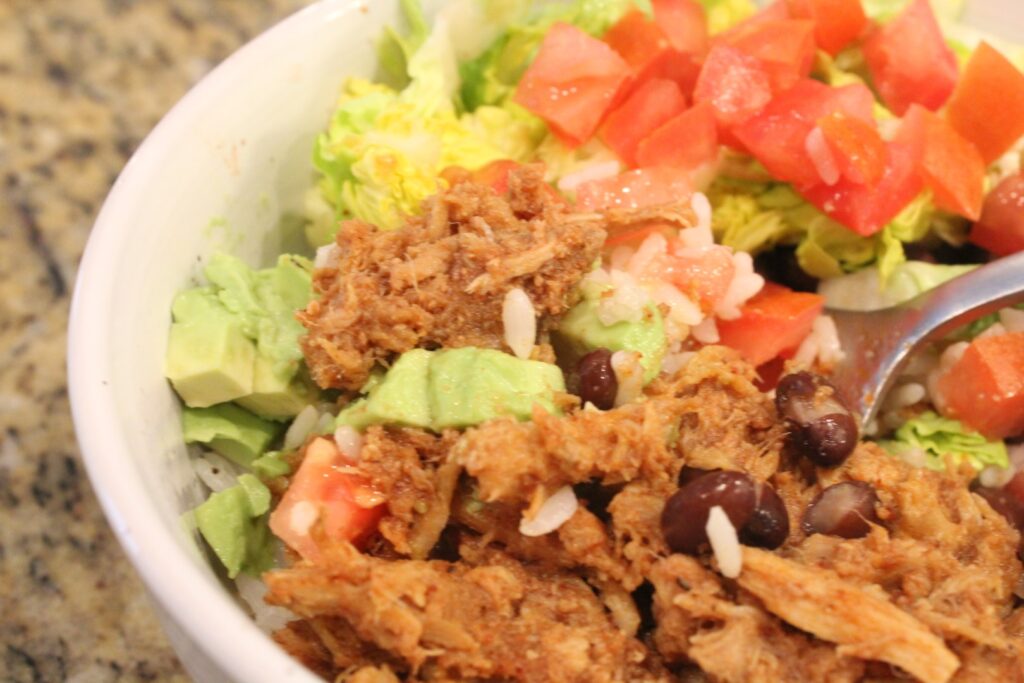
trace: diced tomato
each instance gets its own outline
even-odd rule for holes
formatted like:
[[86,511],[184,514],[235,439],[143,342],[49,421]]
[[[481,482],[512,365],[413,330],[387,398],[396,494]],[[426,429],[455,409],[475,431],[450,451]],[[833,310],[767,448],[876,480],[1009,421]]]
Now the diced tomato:
[[955,129],[965,138],[977,146],[986,164],[995,160],[1008,150],[1024,133],[1024,75],[1000,53],[986,43],[981,43],[972,54],[946,110],[946,116]]
[[577,205],[581,210],[594,211],[613,209],[632,209],[687,200],[692,193],[692,189],[688,172],[663,166],[631,170],[614,177],[586,182],[579,186],[576,193]]
[[347,463],[333,442],[323,437],[312,440],[308,445],[302,462],[280,502],[271,514],[269,524],[272,532],[305,559],[315,561],[321,554],[315,530],[322,532],[322,538],[328,541],[348,541],[357,544],[372,533],[384,511],[383,506],[365,507],[359,503],[364,499],[371,499],[372,492],[365,478],[343,471]]
[[833,56],[859,36],[869,24],[860,0],[784,0],[790,17],[814,20],[815,25],[814,34],[816,45]]
[[1024,331],[977,338],[972,341],[960,359],[939,380],[938,389],[949,414],[990,438],[999,439],[1024,433]]
[[885,104],[898,115],[903,115],[911,104],[919,104],[933,111],[941,107],[951,95],[956,84],[958,73],[956,57],[945,41],[928,0],[914,0],[894,21],[873,30],[864,43],[863,52],[875,86]]
[[651,235],[660,234],[668,241],[676,238],[678,232],[676,228],[666,223],[653,223],[639,227],[617,228],[615,223],[609,226],[608,233],[604,246],[609,249],[620,246],[626,246],[637,247]]
[[575,27],[564,23],[556,23],[547,33],[534,60],[521,79],[515,94],[515,101],[544,120],[566,140],[577,145],[589,140],[607,111],[617,103],[617,97],[630,76],[630,67],[612,48]]
[[835,220],[863,236],[869,236],[879,231],[919,194],[923,187],[920,175],[916,172],[916,161],[906,146],[895,143],[887,143],[888,159],[883,177],[874,188],[842,178],[833,185],[820,184],[810,187],[796,188],[804,198]]
[[815,54],[814,35],[814,23],[806,20],[788,19],[776,20],[757,17],[741,23],[716,37],[716,43],[728,45],[760,60],[775,92],[786,90],[810,73]]
[[643,140],[637,147],[636,161],[641,167],[658,166],[669,166],[692,171],[715,161],[718,155],[718,145],[716,123],[712,106],[706,102],[699,102],[692,108],[679,114],[662,125]]
[[609,114],[601,128],[599,136],[629,166],[637,165],[636,154],[639,143],[663,124],[686,110],[686,99],[675,82],[663,79],[651,79],[637,87],[622,104]]
[[795,349],[811,331],[814,321],[823,309],[824,299],[820,295],[803,292],[796,292],[775,283],[767,282],[762,290],[742,307],[740,317],[734,320],[719,320],[718,327],[721,343],[737,350],[752,364],[759,366],[788,351]]
[[634,72],[632,87],[637,87],[651,79],[662,79],[674,81],[688,97],[692,92],[700,70],[695,56],[676,50],[663,30],[637,9],[625,14],[604,36],[604,41],[625,59]]
[[734,126],[757,114],[771,100],[771,88],[769,78],[760,61],[729,45],[719,44],[712,48],[702,68],[694,90],[695,102],[707,101],[713,107],[720,130]]
[[470,174],[471,179],[476,182],[492,187],[498,195],[503,195],[507,193],[508,189],[508,181],[509,173],[520,165],[516,161],[505,159],[493,161],[478,169]]
[[754,385],[762,392],[768,392],[775,389],[785,370],[786,359],[782,356],[777,357],[763,364],[757,366],[757,378]]
[[853,182],[870,186],[876,185],[884,174],[887,157],[886,146],[875,126],[867,123],[861,119],[852,117],[838,111],[818,120],[818,125],[826,142],[837,161],[840,173]]
[[671,282],[693,301],[697,302],[705,313],[710,313],[722,301],[734,277],[735,267],[731,249],[718,245],[701,248],[679,248],[675,244],[667,256],[665,279]]
[[985,164],[976,147],[958,134],[946,120],[918,105],[912,105],[904,117],[895,139],[908,146],[916,159],[925,184],[933,191],[936,205],[941,209],[976,220],[980,217],[984,192]]
[[969,240],[999,256],[1004,256],[1024,250],[1024,173],[1017,173],[1002,180],[985,198],[980,219],[971,229]]
[[820,119],[834,112],[841,112],[851,117],[873,123],[872,112],[874,97],[864,84],[855,84],[833,88],[817,81],[807,79],[799,82],[792,88],[780,94],[762,111],[735,128],[733,132],[739,140],[766,168],[775,178],[801,185],[811,185],[821,181],[806,151],[806,138]]
[[702,6],[694,0],[651,0],[655,21],[668,38],[673,48],[681,52],[696,55],[703,55],[708,50],[708,35],[706,17]]

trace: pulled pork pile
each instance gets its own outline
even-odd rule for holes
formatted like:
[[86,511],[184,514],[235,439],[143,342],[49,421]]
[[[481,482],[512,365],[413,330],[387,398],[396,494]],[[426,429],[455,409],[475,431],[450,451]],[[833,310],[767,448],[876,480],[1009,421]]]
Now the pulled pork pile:
[[[952,466],[947,473],[914,468],[863,442],[838,467],[817,467],[795,451],[773,400],[755,386],[755,371],[728,348],[701,349],[677,374],[653,381],[640,401],[605,411],[574,407],[561,417],[537,409],[531,422],[496,419],[461,433],[377,426],[366,431],[357,470],[387,502],[377,534],[361,550],[346,542],[331,543],[317,563],[303,560],[265,574],[269,603],[289,608],[297,617],[274,638],[299,660],[326,678],[356,681],[713,681],[727,683],[786,681],[1024,681],[1024,615],[1018,533],[968,486],[974,472]],[[573,287],[598,255],[609,217],[575,216],[548,196],[535,169],[513,174],[507,200],[473,183],[458,184],[426,205],[426,216],[391,234],[351,221],[338,233],[338,262],[317,275],[323,297],[302,315],[310,331],[304,347],[313,374],[323,386],[356,388],[374,365],[412,347],[474,345],[502,349],[500,297],[513,285],[526,289],[543,317],[556,318],[573,302]],[[672,553],[662,523],[666,502],[692,470],[737,472],[777,492],[791,523],[782,544],[772,550],[743,545],[740,574],[727,579],[706,543],[696,553]],[[875,492],[859,536],[830,535],[807,525],[805,514],[828,486],[855,481]],[[567,484],[575,489],[580,507],[559,529],[540,537],[520,534],[519,521]]]

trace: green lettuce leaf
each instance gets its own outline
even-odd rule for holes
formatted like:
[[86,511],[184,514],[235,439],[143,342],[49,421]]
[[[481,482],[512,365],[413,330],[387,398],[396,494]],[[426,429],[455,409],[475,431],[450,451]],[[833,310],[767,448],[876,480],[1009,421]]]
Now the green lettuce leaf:
[[898,456],[913,452],[924,455],[924,464],[929,469],[942,471],[946,468],[946,456],[951,456],[958,464],[965,458],[975,469],[980,470],[987,466],[992,466],[1005,468],[1009,466],[1007,450],[1004,441],[990,441],[980,434],[965,427],[960,421],[942,417],[930,410],[903,424],[896,432],[892,440],[882,442],[883,447]]
[[707,17],[709,32],[712,35],[722,32],[728,29],[753,15],[757,12],[757,4],[751,0],[699,0],[705,11]]
[[832,308],[851,310],[875,310],[897,305],[907,301],[951,279],[966,273],[977,267],[973,265],[945,265],[916,261],[907,261],[894,267],[888,279],[882,282],[878,266],[866,268],[857,272],[824,281],[819,285],[819,293],[825,297],[826,305]]

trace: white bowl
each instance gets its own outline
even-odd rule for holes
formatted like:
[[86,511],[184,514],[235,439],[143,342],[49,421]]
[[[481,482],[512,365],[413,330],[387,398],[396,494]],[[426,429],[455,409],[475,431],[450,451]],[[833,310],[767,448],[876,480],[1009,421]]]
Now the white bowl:
[[[182,522],[182,515],[201,501],[201,490],[191,470],[180,432],[178,403],[162,374],[171,300],[176,292],[191,285],[205,256],[225,248],[254,264],[268,264],[290,240],[279,228],[280,217],[296,209],[312,178],[311,148],[314,135],[324,127],[345,75],[372,75],[375,63],[373,43],[382,26],[398,21],[398,0],[325,0],[289,18],[238,51],[202,81],[160,122],[122,172],[98,217],[81,264],[73,301],[68,351],[70,392],[78,437],[91,480],[111,524],[162,613],[163,623],[185,667],[196,680],[294,683],[320,680],[291,659],[257,628],[212,571],[195,532]],[[972,20],[986,28],[1017,33],[1024,24],[1024,5],[1015,0],[976,0]]]

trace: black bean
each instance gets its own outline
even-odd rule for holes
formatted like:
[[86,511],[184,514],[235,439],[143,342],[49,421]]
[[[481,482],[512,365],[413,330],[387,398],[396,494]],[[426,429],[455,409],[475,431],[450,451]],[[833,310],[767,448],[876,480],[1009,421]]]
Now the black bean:
[[822,467],[834,467],[843,463],[853,451],[857,443],[858,433],[856,422],[849,413],[832,413],[820,417],[801,429],[795,440],[802,446],[803,453],[814,463]]
[[612,351],[601,347],[583,356],[578,365],[579,385],[579,396],[584,403],[589,402],[598,408],[605,410],[613,408],[618,388],[618,382],[611,361]]
[[769,251],[763,252],[756,257],[754,265],[756,272],[772,282],[784,285],[796,291],[811,292],[817,292],[818,279],[807,273],[801,268],[795,253],[795,247],[789,246],[777,246]]
[[875,507],[879,502],[876,492],[870,484],[858,481],[847,481],[827,487],[814,498],[805,512],[802,524],[803,530],[809,535],[818,533],[846,538],[859,538],[868,534],[871,528],[871,523],[880,524]]
[[785,504],[772,487],[766,484],[757,485],[757,493],[755,506],[750,518],[739,533],[740,542],[747,545],[773,549],[777,548],[783,544],[789,535],[789,517]]
[[695,553],[703,543],[707,542],[706,525],[710,509],[715,506],[721,506],[736,529],[740,529],[747,523],[754,509],[756,497],[754,480],[740,472],[713,471],[691,481],[677,490],[667,501],[661,517],[661,527],[667,544],[673,552]]
[[856,421],[845,406],[836,397],[832,388],[824,379],[807,372],[799,372],[782,377],[776,389],[776,406],[779,413],[789,423],[789,442],[795,449],[817,465],[824,467],[834,467],[845,461],[854,450],[859,436]]

